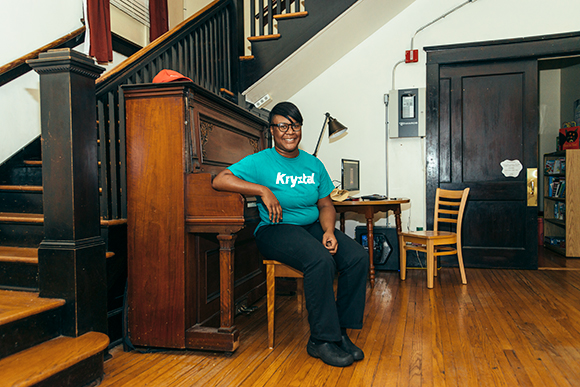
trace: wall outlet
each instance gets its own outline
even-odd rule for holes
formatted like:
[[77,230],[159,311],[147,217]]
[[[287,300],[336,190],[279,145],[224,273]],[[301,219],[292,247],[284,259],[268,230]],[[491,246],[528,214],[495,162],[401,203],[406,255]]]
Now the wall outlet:
[[271,98],[269,94],[267,94],[262,97],[256,102],[254,104],[255,107],[258,108],[270,100]]

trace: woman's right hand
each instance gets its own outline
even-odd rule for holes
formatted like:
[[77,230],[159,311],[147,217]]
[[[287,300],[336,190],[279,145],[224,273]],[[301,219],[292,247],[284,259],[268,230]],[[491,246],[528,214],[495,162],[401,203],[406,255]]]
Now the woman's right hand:
[[278,200],[271,190],[265,186],[245,181],[235,176],[232,172],[227,169],[223,169],[213,180],[212,185],[214,189],[240,193],[245,195],[260,196],[269,213],[269,220],[273,223],[278,223],[282,221],[282,208]]
[[282,208],[278,200],[271,190],[264,186],[264,192],[260,196],[269,213],[269,218],[272,223],[278,223],[282,221]]

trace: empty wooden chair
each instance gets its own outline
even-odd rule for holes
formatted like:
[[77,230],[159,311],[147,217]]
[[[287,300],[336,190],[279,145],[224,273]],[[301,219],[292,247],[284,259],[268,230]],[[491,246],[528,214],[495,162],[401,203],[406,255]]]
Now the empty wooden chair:
[[297,310],[301,314],[303,310],[304,299],[303,280],[303,273],[289,266],[274,260],[262,260],[266,267],[267,304],[268,334],[268,345],[271,350],[274,346],[274,323],[275,301],[275,285],[277,277],[283,277],[296,278],[297,284],[297,296],[298,306]]
[[[412,250],[425,252],[427,256],[427,287],[432,289],[434,277],[437,275],[437,262],[439,256],[448,255],[457,255],[462,282],[463,284],[467,284],[462,254],[461,241],[461,230],[464,211],[469,189],[468,187],[462,191],[445,190],[438,188],[436,192],[434,227],[433,231],[400,232],[399,237],[400,263],[400,276],[401,280],[405,280],[406,276],[406,264],[407,250]],[[451,223],[456,224],[456,228],[455,232],[445,231],[439,231],[439,223]]]

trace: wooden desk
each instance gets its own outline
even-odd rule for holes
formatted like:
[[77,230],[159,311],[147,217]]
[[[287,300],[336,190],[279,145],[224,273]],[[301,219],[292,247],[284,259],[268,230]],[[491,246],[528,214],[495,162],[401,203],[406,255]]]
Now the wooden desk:
[[373,258],[374,253],[373,249],[374,237],[373,231],[374,225],[373,219],[376,212],[387,212],[392,211],[395,216],[397,234],[401,233],[401,209],[400,204],[409,203],[410,199],[390,199],[388,200],[360,201],[353,201],[333,202],[336,212],[340,214],[340,231],[345,232],[345,217],[344,213],[349,212],[353,212],[365,215],[367,222],[367,235],[370,264],[369,271],[369,276],[371,287],[374,287],[375,279],[375,272]]

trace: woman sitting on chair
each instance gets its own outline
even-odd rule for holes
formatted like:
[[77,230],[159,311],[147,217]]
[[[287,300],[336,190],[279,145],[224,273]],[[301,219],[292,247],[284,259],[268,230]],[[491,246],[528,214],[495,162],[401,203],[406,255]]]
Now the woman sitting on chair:
[[[311,335],[307,345],[308,354],[333,366],[344,367],[364,358],[363,351],[352,343],[347,334],[346,329],[362,329],[369,260],[368,255],[362,246],[335,228],[336,214],[330,195],[334,187],[322,161],[298,148],[301,138],[303,119],[299,109],[291,102],[281,102],[272,109],[269,120],[274,147],[249,156],[219,173],[213,181],[213,188],[259,197],[258,204],[261,221],[254,233],[258,248],[266,259],[279,261],[302,272],[304,276],[304,290]],[[333,283],[337,270],[339,274],[336,299],[333,288]]]

